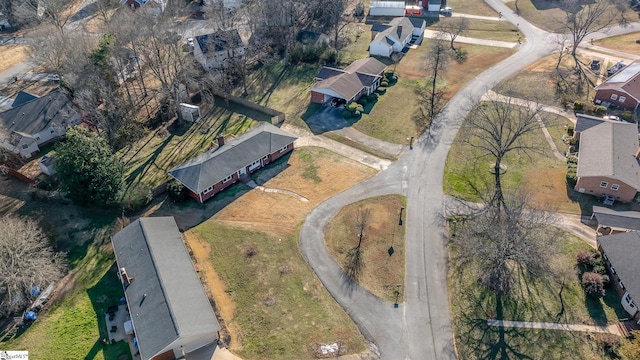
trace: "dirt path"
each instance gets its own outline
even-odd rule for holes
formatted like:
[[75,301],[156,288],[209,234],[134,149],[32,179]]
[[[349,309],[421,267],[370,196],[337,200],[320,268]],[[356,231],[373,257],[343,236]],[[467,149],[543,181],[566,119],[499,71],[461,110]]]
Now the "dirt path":
[[223,319],[226,323],[228,332],[233,340],[232,345],[232,350],[237,350],[242,348],[241,339],[238,335],[238,330],[233,321],[236,308],[235,302],[230,298],[226,292],[226,286],[220,278],[214,268],[210,260],[210,247],[207,243],[196,238],[191,232],[187,231],[183,235],[193,254],[193,256],[196,260],[199,271],[203,274],[209,289],[215,300],[217,306]]

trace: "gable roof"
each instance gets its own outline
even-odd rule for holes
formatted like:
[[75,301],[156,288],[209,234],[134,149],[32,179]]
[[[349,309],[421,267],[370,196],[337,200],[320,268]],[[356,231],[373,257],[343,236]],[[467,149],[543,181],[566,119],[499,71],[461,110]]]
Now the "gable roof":
[[149,359],[180,337],[202,334],[215,333],[220,327],[202,287],[173,217],[149,217],[136,220],[113,236],[112,243],[119,269],[124,268],[131,281],[125,292],[129,309],[138,343],[141,358]]
[[19,132],[29,134],[36,134],[45,129],[51,126],[66,126],[69,119],[78,115],[71,102],[67,97],[60,89],[57,89],[44,96],[25,102],[18,106],[0,113],[0,126],[11,132]]
[[640,230],[640,212],[634,211],[619,211],[605,207],[593,206],[593,215],[597,220],[599,226],[616,228],[617,229]]
[[292,143],[297,138],[292,135],[271,124],[263,122],[257,127],[229,141],[225,141],[224,145],[200,155],[170,170],[169,174],[195,193],[200,193],[209,187],[221,181],[238,170],[265,156],[274,152]]
[[640,300],[640,261],[637,260],[640,258],[640,233],[636,231],[632,231],[617,234],[597,237],[597,242],[601,247],[623,283],[627,291],[636,302]]
[[243,43],[237,29],[230,30],[219,30],[213,33],[209,34],[196,36],[195,38],[201,49],[203,54],[206,54],[210,51],[217,52],[229,49],[236,49],[243,46]]
[[614,120],[605,119],[601,117],[597,117],[584,114],[576,114],[577,119],[576,124],[574,131],[580,133],[592,127],[600,124],[606,121],[612,121]]
[[353,62],[346,68],[342,70],[331,68],[323,67],[315,78],[322,79],[312,86],[310,90],[319,89],[329,89],[340,95],[344,99],[349,100],[358,94],[363,88],[374,84],[386,67],[385,64],[372,57],[360,59]]
[[[396,42],[403,43],[408,37],[412,37],[414,27],[421,27],[422,24],[415,26],[413,21],[407,17],[395,17],[387,25],[375,24],[372,27],[371,32],[377,32],[372,42],[379,42],[390,47]],[[419,23],[417,20],[415,23]]]
[[595,87],[595,91],[602,90],[614,90],[623,91],[627,93],[631,96],[640,101],[640,60],[636,60],[622,69],[599,85]]
[[636,124],[605,121],[584,131],[580,137],[580,142],[577,173],[577,177],[592,177],[605,176],[620,180],[640,191],[640,166],[635,154],[638,149],[638,132]]
[[11,106],[12,107],[16,107],[21,105],[27,102],[38,98],[38,96],[29,93],[24,91],[19,91],[19,93],[17,94],[15,99]]

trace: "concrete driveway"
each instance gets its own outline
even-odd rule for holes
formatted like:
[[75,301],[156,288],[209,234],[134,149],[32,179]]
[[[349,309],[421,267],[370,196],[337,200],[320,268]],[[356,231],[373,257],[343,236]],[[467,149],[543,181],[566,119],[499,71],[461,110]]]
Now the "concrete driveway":
[[306,122],[312,132],[317,135],[330,131],[341,129],[351,125],[346,121],[342,115],[342,108],[337,108],[330,106],[324,106],[306,120]]

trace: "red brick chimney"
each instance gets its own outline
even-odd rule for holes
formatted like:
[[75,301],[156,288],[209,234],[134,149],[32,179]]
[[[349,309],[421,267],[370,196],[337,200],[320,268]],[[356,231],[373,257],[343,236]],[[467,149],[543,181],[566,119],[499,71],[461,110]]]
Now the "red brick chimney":
[[225,144],[224,137],[225,136],[219,136],[217,139],[218,145],[219,147],[224,145]]

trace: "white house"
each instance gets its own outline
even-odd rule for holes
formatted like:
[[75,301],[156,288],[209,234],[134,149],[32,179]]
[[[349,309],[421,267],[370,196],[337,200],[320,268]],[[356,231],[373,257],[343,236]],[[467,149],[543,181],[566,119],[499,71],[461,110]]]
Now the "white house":
[[236,29],[231,30],[220,30],[214,33],[204,35],[196,36],[194,44],[194,55],[196,59],[206,70],[215,69],[221,69],[228,66],[228,61],[234,58],[244,56],[244,45],[240,36]]
[[61,90],[57,89],[42,97],[36,97],[24,102],[10,109],[0,113],[0,146],[14,154],[26,158],[33,156],[43,144],[63,138],[68,127],[80,124],[80,115],[74,108],[71,102]]
[[428,0],[428,5],[427,10],[430,12],[439,12],[442,5],[442,1],[440,0]]
[[390,57],[393,52],[401,52],[409,43],[414,37],[419,43],[422,39],[426,24],[424,20],[418,18],[398,17],[392,20],[389,24],[385,25],[376,24],[372,27],[373,39],[369,46],[370,55],[374,55],[386,57]]

